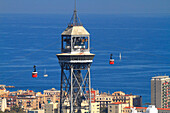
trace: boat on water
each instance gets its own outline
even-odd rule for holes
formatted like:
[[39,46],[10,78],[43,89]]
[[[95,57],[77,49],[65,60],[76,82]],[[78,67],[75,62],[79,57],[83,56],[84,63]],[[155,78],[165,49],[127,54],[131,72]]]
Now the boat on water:
[[46,68],[44,71],[44,77],[48,77],[48,74],[46,74]]
[[122,56],[120,52],[119,57],[121,61]]

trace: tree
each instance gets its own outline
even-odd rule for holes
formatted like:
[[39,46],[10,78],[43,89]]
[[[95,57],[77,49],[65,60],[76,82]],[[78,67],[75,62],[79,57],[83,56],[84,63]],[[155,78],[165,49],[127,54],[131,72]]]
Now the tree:
[[27,113],[24,111],[23,110],[21,107],[15,106],[13,107],[12,107],[10,111],[6,110],[5,111],[5,112],[0,111],[0,113]]

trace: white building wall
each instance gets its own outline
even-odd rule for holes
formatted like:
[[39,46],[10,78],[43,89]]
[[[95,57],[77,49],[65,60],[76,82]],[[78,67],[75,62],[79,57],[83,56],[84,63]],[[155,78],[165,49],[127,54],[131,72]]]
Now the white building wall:
[[130,113],[138,113],[136,109],[137,108],[131,108],[132,112]]
[[[149,105],[149,106],[146,110],[146,112],[143,112],[144,113],[158,113],[158,109],[154,106],[156,105]],[[131,108],[132,112],[130,113],[142,113],[142,112],[137,112],[136,108]]]
[[4,112],[7,107],[7,103],[6,98],[2,98],[4,97],[0,98],[0,110]]
[[146,111],[146,113],[158,113],[158,111],[156,107],[155,109],[155,105],[149,105],[149,106]]

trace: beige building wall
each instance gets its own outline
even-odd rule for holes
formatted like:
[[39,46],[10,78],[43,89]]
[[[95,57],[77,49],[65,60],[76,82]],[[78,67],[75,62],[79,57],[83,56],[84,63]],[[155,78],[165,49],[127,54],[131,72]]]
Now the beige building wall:
[[120,96],[125,95],[125,93],[121,91],[117,91],[111,94],[114,96]]
[[133,99],[136,98],[136,95],[132,95],[128,96],[129,98],[129,102],[128,102],[130,107],[133,107]]
[[100,107],[99,103],[95,102],[93,103],[91,103],[91,113],[100,113]]
[[113,96],[105,93],[103,93],[99,95],[96,95],[95,100],[95,102],[99,103],[100,107],[100,108],[105,107],[107,107],[110,102],[111,104]]
[[17,98],[16,101],[16,105],[22,107],[20,108],[24,108],[26,110],[39,109],[39,99],[37,98]]
[[[100,107],[99,103],[95,102],[94,102],[92,103],[91,104],[91,113],[100,113]],[[81,113],[88,113],[89,111],[89,109],[81,109]],[[82,108],[84,106],[88,106],[88,103],[86,102],[82,102],[81,104]],[[63,111],[65,112],[63,113],[70,113],[70,110],[68,109]],[[66,104],[65,102],[66,106],[70,106],[70,104],[68,103]]]
[[108,105],[108,113],[123,113],[123,110],[124,108],[129,106],[130,105],[126,103],[116,102],[118,103],[113,103]]
[[44,94],[47,95],[58,95],[59,97],[60,93],[60,90],[57,90],[54,88],[48,90],[44,90]]
[[[91,103],[91,113],[100,113],[100,107],[99,103],[95,102],[93,103]],[[86,109],[82,109],[81,112],[82,113],[88,113],[90,111],[88,109],[84,110]],[[86,102],[84,102],[80,105],[83,106],[87,106],[89,104]]]
[[0,89],[0,95],[6,94],[7,92],[5,88],[1,88],[3,89]]
[[58,112],[58,103],[48,103],[50,104],[45,104],[45,106],[44,113],[54,113]]
[[112,93],[113,98],[112,96],[113,103],[118,102],[128,103],[129,105],[129,107],[133,107],[134,101],[133,100],[138,97],[140,97],[138,95],[134,95],[130,94],[131,95],[125,94],[125,93],[121,91],[119,91]]

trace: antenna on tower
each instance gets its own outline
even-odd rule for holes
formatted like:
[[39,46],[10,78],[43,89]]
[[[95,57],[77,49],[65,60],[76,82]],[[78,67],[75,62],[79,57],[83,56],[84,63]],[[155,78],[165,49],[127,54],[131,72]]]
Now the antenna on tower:
[[77,14],[76,4],[76,0],[75,1],[74,12],[69,24],[67,25],[70,26],[82,26],[82,24]]
[[76,0],[75,1],[75,12],[76,10]]

